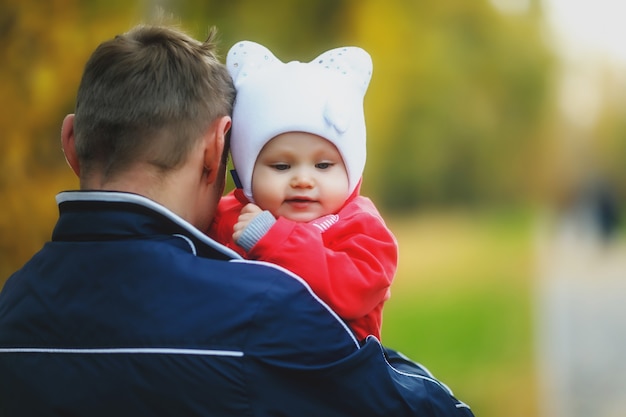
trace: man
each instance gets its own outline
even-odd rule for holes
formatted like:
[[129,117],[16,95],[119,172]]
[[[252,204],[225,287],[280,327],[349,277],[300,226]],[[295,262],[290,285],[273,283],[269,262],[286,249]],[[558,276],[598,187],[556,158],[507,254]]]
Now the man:
[[273,265],[241,260],[235,253],[205,237],[224,187],[225,162],[234,90],[225,68],[215,57],[214,30],[204,44],[167,27],[140,26],[99,46],[86,65],[78,93],[75,115],[66,116],[62,128],[62,146],[69,165],[79,177],[81,190],[58,194],[60,216],[50,241],[25,266],[9,278],[0,296],[0,416],[218,416],[235,415],[352,416],[357,415],[406,416],[472,415],[468,408],[422,368],[383,347],[372,337],[361,347],[344,323],[299,278]]

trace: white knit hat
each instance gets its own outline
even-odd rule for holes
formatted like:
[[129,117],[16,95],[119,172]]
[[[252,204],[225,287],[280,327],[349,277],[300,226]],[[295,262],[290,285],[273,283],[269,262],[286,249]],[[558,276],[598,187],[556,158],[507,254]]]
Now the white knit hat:
[[327,51],[308,63],[294,62],[284,63],[277,59],[265,46],[249,41],[241,41],[234,45],[228,53],[226,63],[237,92],[233,113],[233,124],[231,134],[231,150],[234,166],[246,197],[252,202],[251,184],[254,166],[259,153],[267,142],[279,134],[295,131],[315,134],[332,142],[340,152],[347,170],[349,183],[349,193],[353,192],[362,177],[366,158],[366,132],[363,108],[363,101],[372,73],[372,62],[368,53],[357,47],[343,47]]

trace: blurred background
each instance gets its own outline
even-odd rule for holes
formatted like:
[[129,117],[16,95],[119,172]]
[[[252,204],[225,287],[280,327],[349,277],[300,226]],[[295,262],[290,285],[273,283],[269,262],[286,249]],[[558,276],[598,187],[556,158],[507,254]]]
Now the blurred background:
[[53,198],[58,191],[79,187],[61,155],[59,132],[63,116],[72,112],[83,65],[97,44],[165,11],[193,36],[203,40],[212,24],[220,29],[222,57],[237,40],[250,39],[268,46],[281,61],[309,61],[328,49],[348,45],[363,46],[373,57],[374,73],[365,101],[369,153],[362,191],[376,202],[400,243],[400,266],[384,316],[383,342],[427,366],[481,417],[626,416],[626,369],[620,356],[626,346],[626,256],[623,219],[626,185],[626,31],[618,21],[626,7],[613,0],[436,0],[329,0],[307,1],[271,0],[146,0],[142,1],[114,0],[0,0],[0,284],[49,239],[58,212]]

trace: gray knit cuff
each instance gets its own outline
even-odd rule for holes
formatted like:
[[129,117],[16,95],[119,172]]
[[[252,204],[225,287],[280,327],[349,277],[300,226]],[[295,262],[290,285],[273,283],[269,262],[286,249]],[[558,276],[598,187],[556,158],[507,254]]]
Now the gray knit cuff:
[[246,227],[239,238],[236,243],[243,248],[246,252],[250,251],[255,244],[266,234],[276,221],[274,217],[269,211],[265,210],[255,217]]

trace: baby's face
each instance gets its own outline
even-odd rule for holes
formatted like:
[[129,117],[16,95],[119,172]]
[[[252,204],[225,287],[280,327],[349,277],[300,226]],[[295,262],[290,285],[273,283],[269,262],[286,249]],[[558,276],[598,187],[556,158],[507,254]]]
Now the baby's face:
[[347,172],[342,158],[336,147],[330,142],[316,135],[300,132],[289,132],[277,136],[268,142],[261,151],[256,161],[252,178],[252,193],[255,203],[264,210],[268,210],[276,217],[281,216],[293,221],[307,222],[338,211],[349,196],[349,185]]

